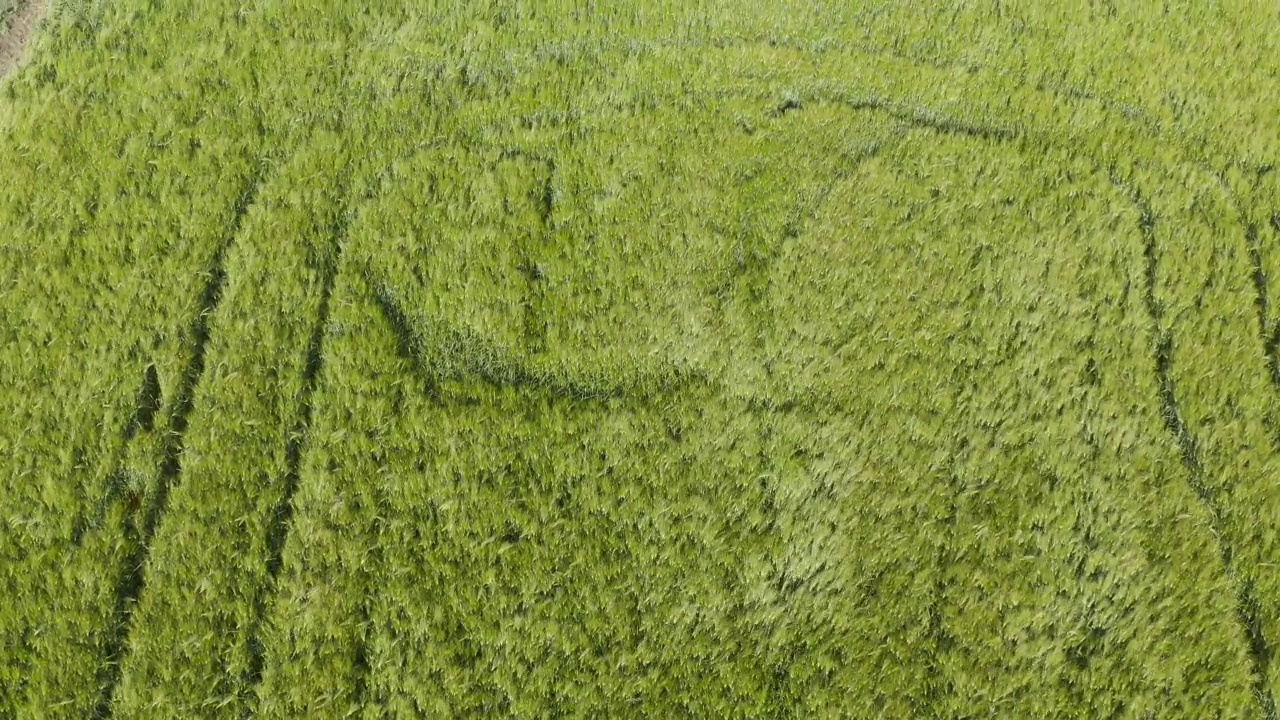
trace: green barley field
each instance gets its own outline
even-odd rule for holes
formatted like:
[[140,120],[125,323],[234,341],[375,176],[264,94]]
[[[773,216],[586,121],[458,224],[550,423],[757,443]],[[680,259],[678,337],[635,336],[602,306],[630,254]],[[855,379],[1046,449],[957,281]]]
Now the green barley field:
[[1246,0],[1143,2],[534,1],[54,0],[22,63],[0,86],[0,718],[1277,718],[1280,656],[1280,4]]

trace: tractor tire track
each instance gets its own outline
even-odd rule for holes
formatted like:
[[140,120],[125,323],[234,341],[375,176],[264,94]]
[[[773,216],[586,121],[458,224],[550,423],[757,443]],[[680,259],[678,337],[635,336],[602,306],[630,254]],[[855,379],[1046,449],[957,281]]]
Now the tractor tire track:
[[[288,470],[284,495],[274,514],[269,535],[272,556],[268,561],[269,586],[274,586],[282,563],[282,553],[292,514],[292,497],[297,488],[299,469],[312,414],[311,396],[320,379],[330,297],[337,268],[325,278],[319,314],[310,339],[304,373],[303,393],[299,403],[298,421],[286,445]],[[1212,494],[1204,485],[1196,446],[1182,419],[1170,374],[1172,342],[1171,333],[1161,330],[1161,309],[1153,291],[1158,260],[1153,239],[1144,246],[1148,281],[1147,309],[1157,330],[1156,362],[1162,412],[1167,427],[1176,439],[1185,464],[1192,470],[1192,486],[1206,507],[1212,503]],[[1007,141],[1017,136],[1015,131],[964,124],[947,124],[924,112],[907,112],[873,104],[864,107],[885,110],[892,116],[918,126],[931,127],[941,132],[956,133],[989,140]],[[193,392],[203,368],[203,342],[200,342],[189,369],[195,366],[197,378],[188,384],[185,380],[176,400],[180,408],[185,396],[187,408],[179,421],[176,412],[170,421],[171,436],[176,428],[177,439],[166,446],[162,477],[171,467],[173,479],[179,474],[182,449],[181,435],[185,430]],[[142,537],[152,536],[163,510],[164,500],[159,497],[147,509],[142,526]],[[375,294],[383,311],[394,324],[393,311],[403,321],[404,315],[387,296]],[[250,671],[255,685],[261,674],[262,657],[260,653],[255,655],[256,671]],[[1144,242],[1148,234],[1154,235],[1148,207],[1144,215]],[[1259,631],[1256,638],[1262,645],[1250,644],[1255,651],[1260,647],[1265,661],[1269,654]],[[1251,590],[1241,590],[1240,604],[1247,607]],[[214,292],[213,308],[216,306],[222,280],[218,279]],[[1230,548],[1224,546],[1223,557],[1230,571]],[[145,551],[139,569],[137,593],[141,591],[141,565],[145,565]],[[408,348],[404,338],[409,336],[398,333],[398,339]],[[1273,701],[1268,717],[1272,719],[1275,715]],[[1270,357],[1275,358],[1275,344],[1271,344]],[[1216,521],[1220,513],[1211,509],[1211,515]],[[1273,378],[1280,378],[1272,362]],[[1263,339],[1268,341],[1263,321]],[[529,382],[536,382],[535,378],[521,378]],[[168,495],[166,482],[163,494]],[[222,266],[220,256],[216,266]],[[169,451],[176,444],[176,452]]]
[[[1266,274],[1261,240],[1257,223],[1250,219],[1243,198],[1232,188],[1221,174],[1213,174],[1223,193],[1233,206],[1243,231],[1243,239],[1250,266],[1251,282],[1254,289],[1259,338],[1268,377],[1274,391],[1280,396],[1280,323],[1273,322],[1268,278]],[[1280,240],[1280,214],[1273,213],[1269,222]]]
[[635,379],[583,378],[529,366],[473,332],[439,323],[424,329],[417,326],[388,284],[366,268],[362,274],[374,302],[395,334],[397,355],[410,366],[423,385],[424,394],[442,403],[445,382],[474,377],[495,388],[540,389],[554,396],[584,402],[603,402],[629,400],[648,405],[656,403],[665,398],[701,393],[721,393],[724,389],[702,369],[673,368],[667,372],[641,372]]
[[527,356],[531,357],[546,353],[547,347],[549,324],[546,307],[548,302],[545,271],[538,259],[539,254],[551,249],[556,225],[557,194],[555,188],[557,177],[556,163],[554,157],[541,160],[542,173],[529,198],[535,205],[539,221],[539,226],[533,236],[525,238],[520,244],[521,266],[525,279],[522,303],[522,332]]
[[[328,253],[321,257],[321,288],[318,309],[310,332],[303,369],[294,424],[285,439],[285,470],[281,494],[267,519],[266,544],[267,550],[266,577],[254,592],[251,608],[252,613],[245,635],[248,663],[240,678],[241,717],[253,717],[265,667],[266,650],[261,637],[268,610],[277,590],[279,574],[283,566],[283,555],[294,515],[294,500],[299,488],[303,455],[309,438],[314,408],[313,397],[321,379],[324,362],[324,343],[327,336],[333,291],[343,267],[347,238],[355,211],[351,178],[353,169],[348,156],[336,180],[335,207],[337,214],[330,227]],[[351,52],[349,48],[343,52],[340,73],[343,85],[351,76]],[[335,120],[340,132],[347,132],[347,115],[344,107],[337,114]]]
[[84,510],[73,524],[71,543],[77,547],[82,546],[85,535],[102,527],[112,504],[129,492],[125,479],[125,460],[130,444],[139,432],[151,432],[154,428],[155,415],[162,407],[162,394],[159,379],[154,364],[148,364],[144,371],[143,379],[135,400],[135,411],[128,419],[121,433],[121,440],[115,451],[105,490],[93,507],[91,516],[86,517]]
[[[1272,378],[1277,391],[1280,392],[1280,322],[1275,322],[1268,316],[1265,322],[1272,322],[1271,328],[1267,328],[1264,322],[1264,348],[1267,354],[1271,366]],[[1278,246],[1280,246],[1280,212],[1273,211],[1270,217],[1270,223]],[[1259,264],[1261,259],[1259,255]]]
[[1280,330],[1280,324],[1273,324],[1271,317],[1271,305],[1269,297],[1268,279],[1265,272],[1257,225],[1249,221],[1245,226],[1245,241],[1251,268],[1251,278],[1256,294],[1255,304],[1257,312],[1260,340],[1270,382],[1274,390],[1280,394]]
[[1187,481],[1208,515],[1211,528],[1227,578],[1234,587],[1237,621],[1241,627],[1248,647],[1254,693],[1265,720],[1277,720],[1277,705],[1268,683],[1271,651],[1261,628],[1260,606],[1253,584],[1242,580],[1235,571],[1233,549],[1224,532],[1223,507],[1214,489],[1207,484],[1198,445],[1183,418],[1172,373],[1174,347],[1172,333],[1164,326],[1164,309],[1157,295],[1159,254],[1153,210],[1141,190],[1112,173],[1110,182],[1130,200],[1139,213],[1138,227],[1143,242],[1144,274],[1143,304],[1150,321],[1154,342],[1153,350],[1160,411],[1167,430],[1174,440],[1187,473]]
[[[1258,293],[1259,327],[1265,355],[1273,387],[1280,395],[1280,323],[1273,320],[1271,316],[1267,284],[1268,280],[1264,270],[1260,242],[1256,234],[1256,226],[1249,227],[1254,234],[1246,239],[1249,244],[1250,260],[1253,266],[1254,283]],[[1277,245],[1280,245],[1280,212],[1271,212],[1270,223]]]
[[376,686],[371,687],[375,659],[370,655],[377,650],[374,643],[375,633],[375,603],[379,596],[378,577],[384,573],[384,518],[390,516],[390,503],[382,492],[376,492],[374,503],[378,513],[372,520],[369,530],[377,539],[370,553],[370,569],[365,570],[363,598],[359,608],[357,623],[360,629],[351,657],[352,672],[350,696],[357,707],[381,707],[383,700],[376,691]]
[[[1252,584],[1241,580],[1235,571],[1233,548],[1223,535],[1224,513],[1221,502],[1207,483],[1198,445],[1183,418],[1172,373],[1174,342],[1172,331],[1164,326],[1164,310],[1156,294],[1159,259],[1154,215],[1149,203],[1137,187],[1119,177],[1112,170],[1109,180],[1138,210],[1143,247],[1145,285],[1142,302],[1151,322],[1155,344],[1153,350],[1160,414],[1167,430],[1173,438],[1188,474],[1187,482],[1210,517],[1211,526],[1227,578],[1234,585],[1236,618],[1243,631],[1249,654],[1253,690],[1264,720],[1278,720],[1276,701],[1268,684],[1271,651],[1261,627],[1261,608]],[[1017,126],[1002,127],[959,120],[922,108],[906,107],[884,98],[851,98],[837,96],[819,98],[824,101],[841,104],[852,110],[883,113],[907,125],[947,135],[958,135],[991,142],[1010,142],[1029,138],[1024,128]],[[1280,324],[1268,335],[1265,316],[1262,321],[1264,347],[1270,359],[1280,347]],[[1261,304],[1268,302],[1264,275],[1255,273],[1255,287]],[[1280,234],[1280,214],[1272,214],[1273,225]],[[1035,140],[1055,144],[1054,138],[1037,135]],[[1274,378],[1280,378],[1278,363],[1271,366]],[[1247,240],[1256,248],[1256,230]],[[1202,161],[1197,166],[1202,172],[1211,173]],[[1260,250],[1256,255],[1254,265],[1260,269]],[[1071,155],[1081,156],[1075,149],[1067,148]]]
[[[283,556],[295,509],[294,500],[300,485],[300,473],[314,414],[314,395],[321,382],[324,363],[324,345],[328,334],[333,292],[343,268],[343,255],[352,218],[351,204],[347,201],[331,230],[331,257],[324,270],[318,309],[311,329],[303,371],[295,422],[286,439],[285,451],[286,467],[281,494],[271,513],[267,530],[267,578],[256,592],[253,602],[253,620],[247,632],[249,663],[242,679],[242,697],[249,701],[254,698],[261,683],[265,666],[265,648],[262,642],[261,633],[283,564]],[[245,717],[252,715],[254,703],[250,701],[243,704]]]
[[211,331],[210,322],[218,307],[227,278],[225,263],[228,252],[234,244],[249,210],[254,206],[257,194],[264,180],[264,163],[259,161],[257,169],[250,177],[236,202],[234,215],[229,224],[227,234],[212,258],[207,279],[200,296],[199,310],[191,323],[192,351],[174,398],[166,433],[156,486],[142,511],[140,526],[131,512],[126,517],[126,534],[136,537],[133,548],[126,556],[115,591],[116,600],[112,613],[114,626],[109,630],[105,644],[105,656],[99,680],[102,691],[92,717],[101,720],[111,717],[114,695],[122,676],[122,664],[127,651],[134,610],[146,585],[146,573],[153,537],[166,512],[170,490],[181,474],[186,432],[195,402],[195,392],[205,371],[207,347]]
[[[951,567],[956,559],[958,506],[965,486],[953,468],[947,475],[947,484],[943,491],[946,498],[947,513],[939,518],[942,528],[934,562],[931,595],[927,608],[927,636],[933,647],[928,659],[928,682],[925,695],[917,709],[921,717],[929,714],[940,716],[944,699],[955,694],[954,681],[942,668],[941,658],[952,650],[956,641],[947,627],[944,611],[948,589],[947,568]],[[953,457],[968,446],[968,441],[963,440],[958,451],[953,452]]]
[[[1159,261],[1154,216],[1149,203],[1138,189],[1112,172],[1108,179],[1139,211],[1139,228],[1143,241],[1145,287],[1143,304],[1150,319],[1155,340],[1154,356],[1161,416],[1178,449],[1188,475],[1188,482],[1200,502],[1207,510],[1226,575],[1235,588],[1236,619],[1242,627],[1249,651],[1253,690],[1265,720],[1277,720],[1277,704],[1268,684],[1271,650],[1262,630],[1260,605],[1252,584],[1242,581],[1235,572],[1233,548],[1223,535],[1224,514],[1221,502],[1207,483],[1197,443],[1183,419],[1172,374],[1173,332],[1164,327],[1163,308],[1156,294]],[[988,141],[1007,142],[1027,137],[1022,128],[992,126],[961,121],[925,109],[904,107],[883,98],[825,98],[855,110],[881,112],[909,125],[948,135],[960,135]],[[1246,234],[1255,271],[1254,277],[1263,343],[1273,381],[1280,392],[1280,324],[1268,332],[1266,311],[1269,301],[1265,276],[1261,270],[1261,257],[1255,227]],[[1271,221],[1280,236],[1280,213],[1273,213]],[[1204,163],[1198,163],[1201,172],[1210,172]]]

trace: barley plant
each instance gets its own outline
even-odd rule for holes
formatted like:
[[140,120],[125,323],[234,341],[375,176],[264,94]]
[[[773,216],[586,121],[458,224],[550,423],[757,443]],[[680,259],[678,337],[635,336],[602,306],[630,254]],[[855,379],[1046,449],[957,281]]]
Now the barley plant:
[[23,64],[0,84],[0,615],[0,718],[488,717],[715,718],[1277,718],[1280,675],[1280,379],[1280,131],[1280,6],[1264,3],[878,3],[697,0],[259,3],[64,0],[53,3]]

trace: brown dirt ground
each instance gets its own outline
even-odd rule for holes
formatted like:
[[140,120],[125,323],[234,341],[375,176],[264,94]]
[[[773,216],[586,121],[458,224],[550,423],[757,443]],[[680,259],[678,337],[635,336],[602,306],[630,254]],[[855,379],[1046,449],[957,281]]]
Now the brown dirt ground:
[[40,23],[48,11],[50,0],[25,0],[0,26],[0,78],[5,77],[25,59],[28,45]]

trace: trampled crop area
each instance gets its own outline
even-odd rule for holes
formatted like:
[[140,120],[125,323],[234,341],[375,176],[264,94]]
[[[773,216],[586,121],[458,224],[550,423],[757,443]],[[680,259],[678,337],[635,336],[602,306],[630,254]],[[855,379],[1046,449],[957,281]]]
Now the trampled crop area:
[[0,717],[589,717],[1276,718],[1280,677],[1280,274],[1280,8],[1259,2],[1161,4],[712,2],[245,3],[55,1],[25,60],[0,91]]

